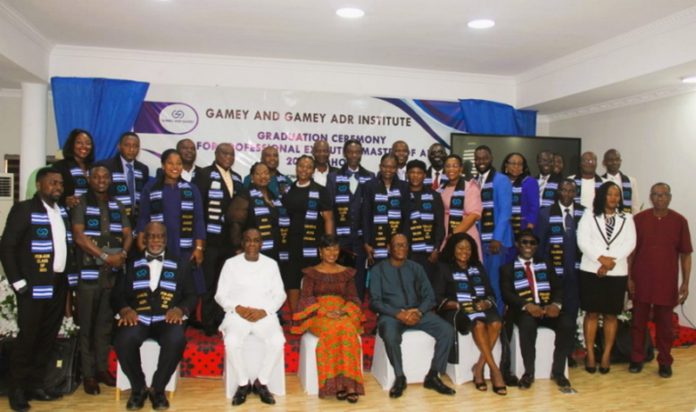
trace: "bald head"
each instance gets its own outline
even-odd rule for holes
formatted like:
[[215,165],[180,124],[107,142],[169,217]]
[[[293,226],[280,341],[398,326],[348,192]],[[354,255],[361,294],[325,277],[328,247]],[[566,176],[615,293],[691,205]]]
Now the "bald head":
[[328,165],[330,156],[330,146],[326,140],[318,140],[313,144],[312,151],[312,155],[315,161],[315,166],[323,172]]
[[272,174],[274,174],[279,164],[279,158],[278,149],[274,146],[268,146],[263,149],[261,156],[261,162],[265,164],[268,167]]
[[620,170],[622,162],[621,155],[619,151],[615,149],[608,149],[604,154],[603,160],[603,164],[606,169],[607,173],[612,175],[616,175]]

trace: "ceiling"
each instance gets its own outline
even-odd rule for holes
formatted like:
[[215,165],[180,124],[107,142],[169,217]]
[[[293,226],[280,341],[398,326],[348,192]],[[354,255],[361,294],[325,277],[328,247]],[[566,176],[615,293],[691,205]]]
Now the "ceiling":
[[[695,5],[695,0],[446,0],[428,2],[417,0],[170,0],[2,0],[12,8],[52,43],[56,44],[228,55],[330,61],[500,75],[517,75],[552,60],[626,32]],[[337,8],[346,5],[359,6],[367,12],[362,20],[345,20],[334,15]],[[467,20],[480,17],[494,18],[497,24],[492,30],[477,31],[466,27]]]

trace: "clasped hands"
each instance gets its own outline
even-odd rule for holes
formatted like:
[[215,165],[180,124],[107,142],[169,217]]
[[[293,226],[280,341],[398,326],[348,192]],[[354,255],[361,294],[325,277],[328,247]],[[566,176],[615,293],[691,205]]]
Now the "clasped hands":
[[598,259],[601,265],[597,272],[598,277],[603,277],[607,275],[608,271],[614,269],[616,262],[616,258],[601,255]]
[[331,319],[338,319],[346,315],[346,312],[342,310],[331,310],[333,311],[328,311],[325,316]]
[[[119,317],[118,321],[117,326],[136,326],[138,323],[138,315],[136,311],[129,307],[121,309],[119,313]],[[169,324],[183,324],[184,320],[184,313],[179,307],[175,307],[168,310],[165,314],[165,322]]]
[[555,318],[559,316],[560,312],[560,308],[555,304],[551,304],[544,306],[537,305],[533,303],[530,303],[525,306],[525,310],[534,318],[543,318],[541,317]]
[[238,304],[235,308],[235,312],[244,319],[250,322],[255,322],[267,316],[266,311],[262,309],[258,309],[250,307],[243,306]]
[[412,326],[418,323],[421,319],[423,315],[417,308],[412,308],[410,309],[402,309],[396,316],[397,319],[403,323],[408,326]]

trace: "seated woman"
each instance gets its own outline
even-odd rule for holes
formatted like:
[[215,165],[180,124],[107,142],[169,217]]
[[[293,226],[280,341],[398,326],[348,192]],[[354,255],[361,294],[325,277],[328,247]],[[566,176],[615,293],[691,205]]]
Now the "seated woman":
[[[472,368],[474,386],[480,391],[486,391],[487,387],[484,377],[484,368],[487,363],[491,371],[493,390],[497,395],[506,395],[507,391],[502,374],[492,354],[492,350],[498,338],[502,324],[495,306],[495,298],[486,271],[480,261],[476,241],[464,231],[453,235],[449,238],[441,255],[441,262],[433,286],[438,304],[437,313],[454,326],[459,333],[464,334],[473,333],[473,338],[480,351],[480,357]],[[454,352],[450,357],[458,361],[458,353]],[[455,343],[453,351],[458,349]]]
[[362,359],[360,335],[362,331],[361,323],[365,317],[361,311],[354,280],[355,269],[342,266],[336,263],[340,252],[338,238],[333,235],[326,235],[319,241],[319,251],[321,262],[317,265],[305,269],[298,310],[293,316],[294,320],[302,322],[298,325],[291,328],[291,333],[300,334],[309,331],[320,338],[316,349],[319,384],[319,396],[323,398],[335,395],[337,399],[356,404],[359,395],[364,395],[363,378],[361,364]]

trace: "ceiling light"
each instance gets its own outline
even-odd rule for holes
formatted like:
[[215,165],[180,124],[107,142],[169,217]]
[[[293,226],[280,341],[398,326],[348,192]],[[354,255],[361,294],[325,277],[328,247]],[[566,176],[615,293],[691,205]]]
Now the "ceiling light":
[[475,19],[477,20],[472,20],[467,23],[468,27],[474,29],[487,29],[492,27],[495,26],[495,22],[493,20],[489,19]]
[[361,9],[348,7],[346,8],[341,8],[336,11],[336,14],[340,17],[350,19],[360,18],[364,16],[365,12]]
[[696,75],[692,76],[683,77],[682,79],[681,79],[683,83],[696,83]]

